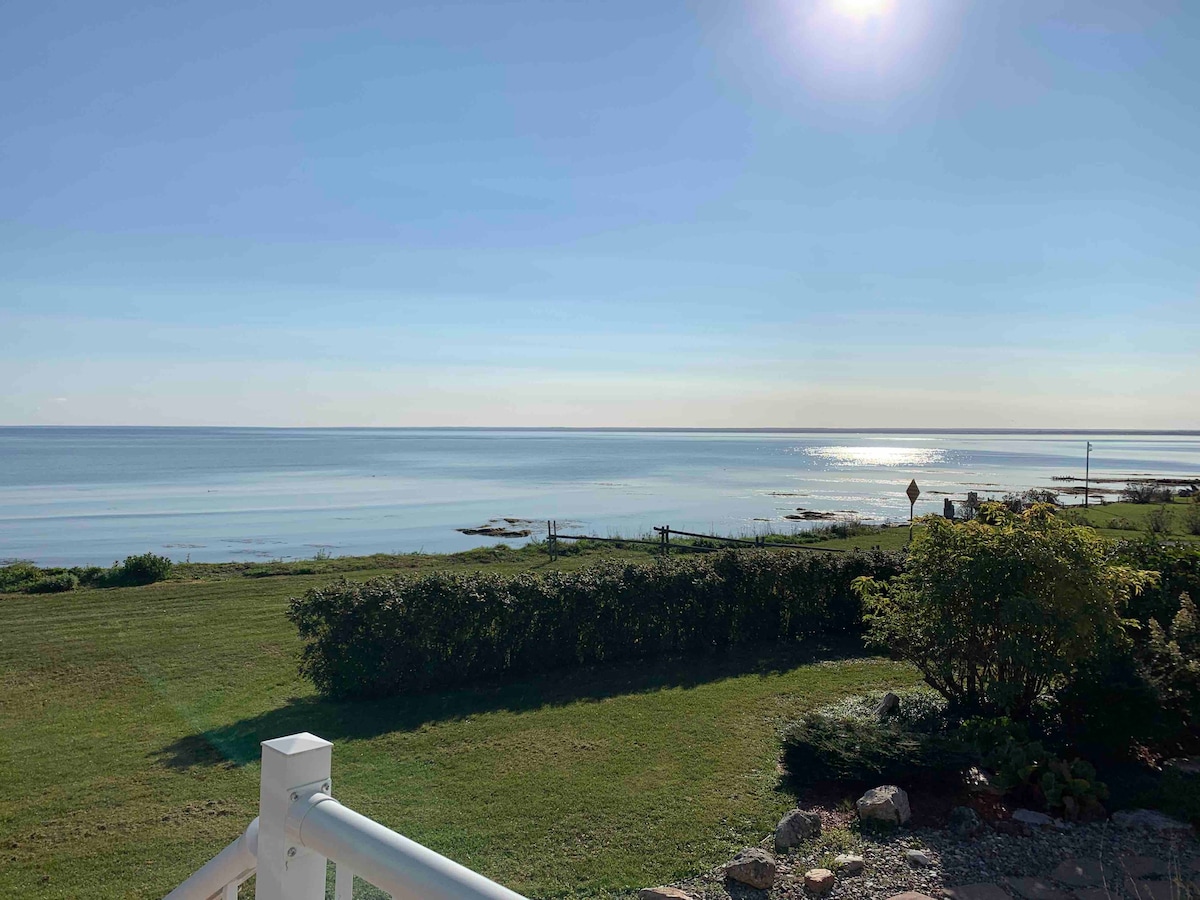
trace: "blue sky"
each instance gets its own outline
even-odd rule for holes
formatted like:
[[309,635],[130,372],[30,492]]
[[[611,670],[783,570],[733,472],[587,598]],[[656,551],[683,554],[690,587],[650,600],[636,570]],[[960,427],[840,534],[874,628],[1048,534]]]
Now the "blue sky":
[[231,2],[136,4],[12,0],[0,43],[0,424],[850,426],[1200,428],[1200,4],[1177,2],[894,0],[748,0],[744,2]]

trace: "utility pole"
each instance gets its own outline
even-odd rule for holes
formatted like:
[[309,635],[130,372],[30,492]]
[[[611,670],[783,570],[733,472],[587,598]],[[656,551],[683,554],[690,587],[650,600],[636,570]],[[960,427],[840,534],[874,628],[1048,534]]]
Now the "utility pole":
[[1092,449],[1092,445],[1089,440],[1086,445],[1085,466],[1085,508],[1089,507],[1089,490],[1090,468],[1090,453]]

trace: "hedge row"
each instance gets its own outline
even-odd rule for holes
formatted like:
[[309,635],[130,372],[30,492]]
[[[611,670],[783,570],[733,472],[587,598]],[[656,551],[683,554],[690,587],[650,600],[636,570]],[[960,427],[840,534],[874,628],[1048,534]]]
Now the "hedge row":
[[862,607],[850,584],[860,574],[885,578],[900,572],[901,556],[882,552],[833,554],[803,552],[729,551],[700,557],[667,559],[646,563],[603,563],[576,571],[539,574],[435,573],[419,577],[398,576],[357,583],[343,580],[290,600],[288,615],[306,643],[300,669],[324,693],[336,696],[381,696],[446,688],[504,675],[526,675],[594,663],[677,654],[708,653],[730,647],[796,641],[818,635],[831,636],[859,633]]

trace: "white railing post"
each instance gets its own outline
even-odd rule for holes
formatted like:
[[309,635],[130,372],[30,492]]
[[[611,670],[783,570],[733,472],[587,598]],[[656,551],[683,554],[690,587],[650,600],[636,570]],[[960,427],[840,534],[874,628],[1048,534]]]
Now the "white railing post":
[[331,743],[307,732],[262,742],[259,822],[255,900],[325,900],[326,857],[301,845],[297,837],[288,832],[288,813],[294,803],[303,803],[312,793],[330,793],[331,759]]

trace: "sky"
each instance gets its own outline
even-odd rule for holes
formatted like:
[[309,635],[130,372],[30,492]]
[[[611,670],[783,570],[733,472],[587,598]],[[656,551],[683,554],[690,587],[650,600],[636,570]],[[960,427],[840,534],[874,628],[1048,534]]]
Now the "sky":
[[745,0],[564,2],[557,0],[135,3],[8,0],[0,41],[0,424],[351,426],[524,426],[1200,428],[1200,4],[1183,0]]

